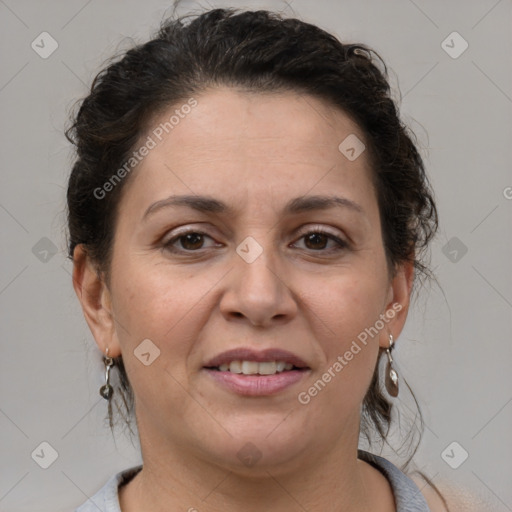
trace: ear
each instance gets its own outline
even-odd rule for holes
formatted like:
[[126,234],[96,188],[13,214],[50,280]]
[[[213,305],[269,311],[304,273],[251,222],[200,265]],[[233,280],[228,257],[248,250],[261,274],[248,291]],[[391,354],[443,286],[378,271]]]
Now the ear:
[[387,304],[384,313],[388,320],[385,329],[382,329],[379,343],[382,348],[389,348],[389,334],[391,334],[396,341],[402,331],[408,314],[414,276],[414,261],[408,261],[396,266],[395,273],[390,282],[387,300]]
[[91,260],[84,246],[80,244],[75,247],[73,255],[73,286],[82,307],[85,318],[96,342],[103,354],[109,349],[108,353],[109,357],[118,357],[121,352],[115,329],[115,324],[112,312],[110,292],[101,275]]

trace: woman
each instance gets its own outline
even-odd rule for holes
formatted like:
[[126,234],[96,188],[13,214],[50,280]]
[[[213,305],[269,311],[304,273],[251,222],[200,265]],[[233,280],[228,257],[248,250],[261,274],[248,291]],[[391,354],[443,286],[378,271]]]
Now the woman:
[[[99,74],[67,134],[78,150],[68,188],[69,252],[74,264],[73,283],[96,343],[105,356],[106,380],[100,392],[107,401],[124,400],[130,412],[132,393],[144,464],[119,473],[77,511],[130,512],[144,510],[254,511],[337,510],[389,512],[448,510],[430,486],[420,487],[388,460],[358,449],[359,436],[374,430],[385,439],[400,384],[392,359],[392,349],[404,326],[415,279],[429,273],[420,256],[437,229],[437,212],[421,159],[391,100],[385,66],[375,52],[360,44],[345,44],[313,25],[269,13],[215,9],[188,22],[168,20],[153,40],[134,48]],[[120,371],[121,386],[114,391],[110,381],[112,367]]]

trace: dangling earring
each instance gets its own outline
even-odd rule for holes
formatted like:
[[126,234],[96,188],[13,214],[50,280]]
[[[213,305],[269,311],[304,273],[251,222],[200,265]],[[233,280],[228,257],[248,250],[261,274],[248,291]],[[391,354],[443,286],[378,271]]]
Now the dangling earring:
[[109,373],[111,368],[114,364],[113,358],[108,356],[108,347],[106,350],[106,356],[103,357],[103,361],[105,366],[105,378],[106,384],[101,387],[99,391],[100,395],[105,399],[108,400],[112,397],[114,390],[110,383],[110,378]]
[[393,360],[391,356],[391,351],[394,346],[394,341],[393,336],[389,333],[389,340],[390,344],[388,348],[386,349],[386,353],[388,358],[388,362],[386,367],[385,384],[386,388],[388,392],[392,397],[396,397],[399,391],[398,380],[398,375],[392,365]]

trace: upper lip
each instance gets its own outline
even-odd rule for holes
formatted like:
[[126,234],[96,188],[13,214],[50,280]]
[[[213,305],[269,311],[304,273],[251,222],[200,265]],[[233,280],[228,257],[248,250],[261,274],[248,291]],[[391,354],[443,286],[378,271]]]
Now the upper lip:
[[305,362],[299,357],[291,352],[284,350],[271,348],[257,351],[250,348],[236,348],[221,353],[208,361],[203,367],[215,367],[235,361],[252,361],[257,362],[280,361],[292,364],[299,368],[309,368],[306,362]]

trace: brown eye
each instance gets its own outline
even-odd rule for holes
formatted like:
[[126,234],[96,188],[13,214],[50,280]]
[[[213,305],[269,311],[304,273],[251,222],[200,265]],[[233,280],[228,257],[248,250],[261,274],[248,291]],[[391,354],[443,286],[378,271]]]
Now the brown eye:
[[197,233],[193,232],[195,233],[191,233],[183,235],[178,238],[181,242],[182,247],[188,250],[193,250],[201,248],[204,242],[202,234]]
[[308,248],[313,249],[324,249],[326,245],[329,240],[328,236],[322,233],[318,233],[314,232],[316,233],[311,233],[305,236],[305,243]]
[[[300,239],[304,239],[305,249],[313,251],[327,253],[343,250],[348,248],[348,243],[331,233],[318,228],[319,229],[312,230],[302,235]],[[327,247],[330,240],[335,243],[334,247]]]
[[[163,244],[164,249],[173,252],[196,252],[200,249],[204,248],[205,237],[212,239],[207,234],[199,231],[192,230],[178,234]],[[179,246],[176,245],[179,241]]]

